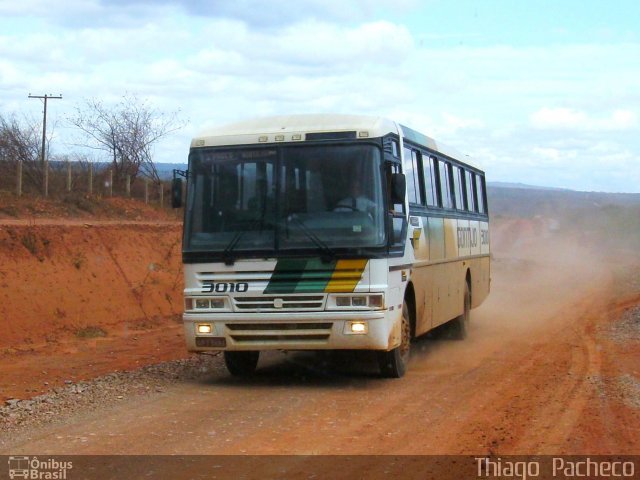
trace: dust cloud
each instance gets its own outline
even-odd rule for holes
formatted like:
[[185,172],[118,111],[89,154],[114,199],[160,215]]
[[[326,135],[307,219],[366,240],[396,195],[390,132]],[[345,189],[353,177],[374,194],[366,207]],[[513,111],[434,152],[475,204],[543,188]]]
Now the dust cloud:
[[571,209],[558,208],[552,213],[516,216],[496,214],[492,217],[490,225],[492,258],[491,265],[491,292],[483,304],[472,312],[469,338],[462,342],[451,341],[441,337],[437,330],[425,338],[417,339],[413,351],[413,368],[432,372],[442,370],[454,372],[472,368],[491,358],[508,344],[522,344],[523,348],[539,344],[541,338],[556,334],[580,300],[590,296],[612,297],[621,294],[622,285],[640,269],[640,248],[636,248],[640,234],[629,233],[629,222],[625,215],[609,215],[611,209],[596,210],[573,204]]

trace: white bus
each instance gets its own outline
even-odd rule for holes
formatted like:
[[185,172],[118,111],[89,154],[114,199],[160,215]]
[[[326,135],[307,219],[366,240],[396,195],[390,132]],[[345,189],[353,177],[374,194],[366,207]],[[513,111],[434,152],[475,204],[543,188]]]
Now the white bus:
[[[411,339],[449,321],[455,335],[464,337],[470,311],[488,296],[490,280],[488,213],[484,173],[452,150],[446,149],[427,136],[380,117],[336,115],[299,115],[254,119],[203,132],[192,140],[187,172],[177,172],[187,177],[183,245],[185,311],[182,318],[189,352],[223,351],[227,368],[233,376],[253,373],[261,350],[376,350],[382,375],[401,378],[407,367]],[[182,179],[174,177],[173,203],[176,208],[182,205]]]

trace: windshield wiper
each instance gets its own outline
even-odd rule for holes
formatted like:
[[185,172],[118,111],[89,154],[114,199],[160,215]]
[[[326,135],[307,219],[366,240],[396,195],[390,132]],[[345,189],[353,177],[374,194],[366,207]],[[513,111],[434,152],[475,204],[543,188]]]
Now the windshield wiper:
[[312,231],[298,218],[296,214],[292,214],[287,217],[287,226],[289,222],[292,219],[295,223],[312,242],[323,252],[323,256],[333,258],[336,256],[336,253],[323,241]]
[[234,236],[229,244],[225,248],[222,255],[224,260],[225,265],[233,265],[235,259],[231,254],[233,250],[241,238],[248,230],[243,230],[237,232]]
[[[222,254],[224,261],[225,265],[233,265],[235,259],[232,254],[233,251],[239,242],[242,237],[248,232],[253,230],[256,226],[260,226],[258,232],[262,232],[263,228],[265,224],[263,217],[262,219],[256,220],[247,225],[247,228],[244,229],[237,232],[229,243],[225,248]],[[267,225],[273,225],[270,221]]]

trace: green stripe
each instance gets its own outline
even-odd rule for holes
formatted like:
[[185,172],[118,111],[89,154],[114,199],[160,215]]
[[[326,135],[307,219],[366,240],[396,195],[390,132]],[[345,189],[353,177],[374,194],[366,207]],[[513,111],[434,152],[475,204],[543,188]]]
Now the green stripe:
[[307,262],[307,259],[283,259],[278,261],[268,284],[264,292],[265,294],[284,293],[293,293],[301,277]]
[[323,263],[319,258],[315,258],[309,260],[303,273],[302,278],[295,289],[295,293],[308,293],[323,292],[331,278],[337,263],[335,260],[329,263]]
[[319,292],[323,292],[331,277],[336,265],[336,260],[329,263],[324,263],[318,258],[310,259],[282,259],[278,261],[268,284],[264,292],[266,294],[308,293]]

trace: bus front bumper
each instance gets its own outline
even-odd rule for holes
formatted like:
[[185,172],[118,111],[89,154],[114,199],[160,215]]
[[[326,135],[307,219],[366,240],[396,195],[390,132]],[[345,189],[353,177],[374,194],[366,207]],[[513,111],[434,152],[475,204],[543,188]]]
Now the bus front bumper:
[[[390,312],[380,311],[336,312],[303,312],[295,313],[287,312],[286,317],[279,313],[267,313],[183,314],[186,341],[188,350],[192,352],[202,352],[226,350],[333,350],[348,349],[387,350],[396,347],[399,342],[399,329],[394,327],[395,322],[388,316]],[[206,333],[206,325],[210,325],[210,332]]]

